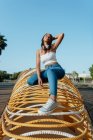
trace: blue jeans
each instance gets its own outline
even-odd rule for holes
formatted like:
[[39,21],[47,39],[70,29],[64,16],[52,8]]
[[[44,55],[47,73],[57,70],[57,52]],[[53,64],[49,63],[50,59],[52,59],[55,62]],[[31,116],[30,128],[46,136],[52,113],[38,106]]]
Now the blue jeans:
[[[50,94],[57,96],[57,80],[63,78],[65,74],[65,70],[62,68],[60,64],[56,63],[57,64],[53,64],[51,65],[46,67],[45,70],[41,71],[40,75],[41,75],[42,82],[45,83],[49,82]],[[38,84],[38,78],[37,73],[38,72],[34,73],[31,77],[27,79],[27,83],[30,85],[34,85]]]

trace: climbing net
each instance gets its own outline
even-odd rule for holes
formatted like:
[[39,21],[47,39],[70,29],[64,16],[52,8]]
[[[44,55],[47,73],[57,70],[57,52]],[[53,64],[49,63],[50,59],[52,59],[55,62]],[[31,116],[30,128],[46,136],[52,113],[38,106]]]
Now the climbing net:
[[57,93],[57,97],[58,107],[49,115],[39,115],[38,113],[38,109],[48,100],[49,94],[49,84],[47,83],[43,83],[43,87],[36,85],[30,86],[27,84],[27,80],[30,76],[36,72],[36,69],[30,70],[30,69],[24,71],[20,74],[14,87],[12,91],[12,94],[8,103],[2,115],[2,122],[1,120],[2,128],[1,126],[2,133],[1,138],[2,136],[2,140],[92,140],[92,136],[90,127],[90,123],[88,120],[88,115],[86,110],[84,107],[83,101],[80,94],[78,90],[73,84],[66,76],[63,78],[58,80]]

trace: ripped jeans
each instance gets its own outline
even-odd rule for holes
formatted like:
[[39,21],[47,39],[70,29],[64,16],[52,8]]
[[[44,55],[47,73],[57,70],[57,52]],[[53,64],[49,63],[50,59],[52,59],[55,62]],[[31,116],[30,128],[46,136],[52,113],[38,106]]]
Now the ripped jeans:
[[[62,68],[60,64],[56,63],[57,64],[48,65],[50,66],[45,67],[45,70],[41,71],[40,75],[41,75],[42,82],[45,83],[49,82],[50,94],[53,95],[57,96],[57,82],[58,84],[57,80],[63,78],[65,74],[65,70]],[[37,73],[38,72],[34,73],[31,77],[27,79],[27,83],[30,85],[34,85],[38,84],[38,78]]]

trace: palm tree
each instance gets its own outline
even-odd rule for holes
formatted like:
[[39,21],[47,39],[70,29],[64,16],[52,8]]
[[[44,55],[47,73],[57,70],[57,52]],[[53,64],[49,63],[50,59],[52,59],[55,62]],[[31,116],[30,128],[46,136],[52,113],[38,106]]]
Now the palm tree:
[[93,82],[93,63],[92,66],[89,68],[90,74],[92,78],[92,84]]
[[0,56],[2,54],[2,50],[4,50],[7,45],[7,44],[4,42],[8,40],[4,39],[5,36],[1,35],[0,36]]
[[73,71],[72,73],[73,79],[73,83],[75,81],[76,83],[76,79],[78,78],[78,73],[75,71]]

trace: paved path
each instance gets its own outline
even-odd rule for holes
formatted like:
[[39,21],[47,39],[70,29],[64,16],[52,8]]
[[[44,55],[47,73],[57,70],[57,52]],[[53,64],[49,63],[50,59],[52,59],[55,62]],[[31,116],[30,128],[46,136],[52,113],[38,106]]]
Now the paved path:
[[93,88],[79,88],[79,90],[84,101],[84,104],[88,112],[91,119],[92,125],[93,127]]
[[8,102],[12,92],[13,86],[4,86],[6,85],[2,86],[0,84],[0,117],[2,113],[3,113],[4,109]]

